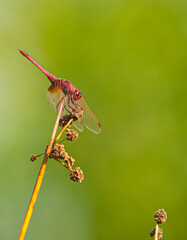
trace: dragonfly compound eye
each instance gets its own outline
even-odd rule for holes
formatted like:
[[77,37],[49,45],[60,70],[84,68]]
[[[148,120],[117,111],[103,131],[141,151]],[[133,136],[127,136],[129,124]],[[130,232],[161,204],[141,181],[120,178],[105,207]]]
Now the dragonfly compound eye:
[[76,89],[74,92],[74,94],[73,99],[76,100],[80,99],[82,96],[80,91]]

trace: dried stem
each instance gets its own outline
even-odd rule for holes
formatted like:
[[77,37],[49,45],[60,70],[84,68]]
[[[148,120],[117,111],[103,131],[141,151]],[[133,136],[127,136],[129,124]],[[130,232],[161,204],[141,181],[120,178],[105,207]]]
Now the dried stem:
[[65,138],[58,143],[59,144],[60,144],[67,139],[67,137]]
[[45,154],[45,153],[46,152],[42,153],[36,156],[37,158]]
[[155,231],[154,240],[158,240],[158,223],[156,223]]
[[[36,182],[27,210],[23,223],[18,239],[19,240],[23,240],[25,236],[27,230],[31,217],[35,203],[40,189],[44,175],[46,169],[48,158],[52,148],[57,130],[62,110],[63,104],[61,104],[56,120],[52,133],[50,141],[48,146],[47,147],[43,161],[37,178]],[[65,127],[64,125],[63,131],[67,128],[72,121],[69,121]]]
[[65,167],[72,172],[73,172],[72,168],[69,167],[64,163],[58,159],[54,159]]
[[57,136],[58,137],[56,137],[54,142],[55,142],[59,139],[66,128],[72,123],[73,119],[72,117],[67,124],[63,127],[61,131]]

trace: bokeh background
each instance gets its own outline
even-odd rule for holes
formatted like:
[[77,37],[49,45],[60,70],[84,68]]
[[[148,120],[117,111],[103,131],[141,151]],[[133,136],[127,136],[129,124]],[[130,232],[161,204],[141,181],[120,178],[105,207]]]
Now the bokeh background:
[[75,166],[80,166],[84,170],[85,179],[81,184],[70,182],[69,172],[55,161],[50,160],[25,239],[84,240],[147,239],[155,224],[153,214],[160,208],[164,208],[168,214],[168,219],[164,226],[164,239],[187,239],[186,227],[187,201],[187,150],[186,145],[187,129],[186,125],[187,115],[186,107],[187,71],[187,0],[171,0],[114,1],[98,0],[90,1],[82,0],[12,1],[0,0],[0,74],[1,88],[0,99],[1,113],[0,124],[1,128],[0,187],[0,239],[5,240],[17,239],[41,163],[42,158],[33,163],[29,162],[30,154],[43,152],[50,138],[56,116],[46,98],[46,90],[49,86],[48,79],[33,65],[18,52],[18,47],[28,53],[52,74],[71,80],[84,96],[88,104],[102,124],[102,134],[96,135],[86,129],[75,142],[64,144],[67,152],[77,160]]

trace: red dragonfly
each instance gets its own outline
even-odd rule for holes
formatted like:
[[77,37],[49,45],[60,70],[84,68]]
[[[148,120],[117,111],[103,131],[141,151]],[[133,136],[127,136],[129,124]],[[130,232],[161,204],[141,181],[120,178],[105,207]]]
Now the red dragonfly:
[[84,129],[84,125],[90,130],[95,133],[99,134],[101,131],[101,126],[99,122],[86,103],[79,90],[75,88],[71,82],[67,80],[58,78],[55,76],[51,74],[44,69],[26,53],[23,51],[19,49],[20,53],[33,63],[36,66],[47,76],[51,83],[51,84],[47,91],[47,97],[50,103],[54,110],[58,112],[59,104],[59,103],[63,102],[63,106],[62,117],[67,111],[76,117],[77,117],[77,110],[79,110],[83,111],[83,117],[81,118],[77,121],[73,122],[74,126],[80,131],[82,132]]

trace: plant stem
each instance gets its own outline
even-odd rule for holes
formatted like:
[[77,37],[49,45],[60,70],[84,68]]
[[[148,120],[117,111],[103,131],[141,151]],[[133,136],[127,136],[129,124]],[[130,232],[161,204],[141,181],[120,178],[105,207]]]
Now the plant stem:
[[45,154],[45,153],[46,152],[42,153],[36,156],[37,158]]
[[61,140],[58,144],[60,144],[68,138],[63,138],[65,139]]
[[73,171],[72,168],[69,167],[64,163],[58,159],[54,159],[65,167],[72,172]]
[[158,224],[156,223],[155,231],[154,240],[158,240]]
[[67,124],[67,125],[64,126],[61,131],[55,139],[55,142],[59,139],[66,128],[72,123],[73,119],[72,117]]
[[[27,210],[22,226],[18,239],[19,240],[23,240],[25,236],[29,223],[31,218],[34,206],[39,192],[42,182],[46,168],[49,155],[51,151],[54,141],[58,126],[60,117],[61,115],[63,104],[61,104],[56,120],[54,126],[51,137],[50,141],[47,147],[43,161],[38,175],[36,182]],[[63,129],[65,130],[66,128],[69,124],[67,124]]]

